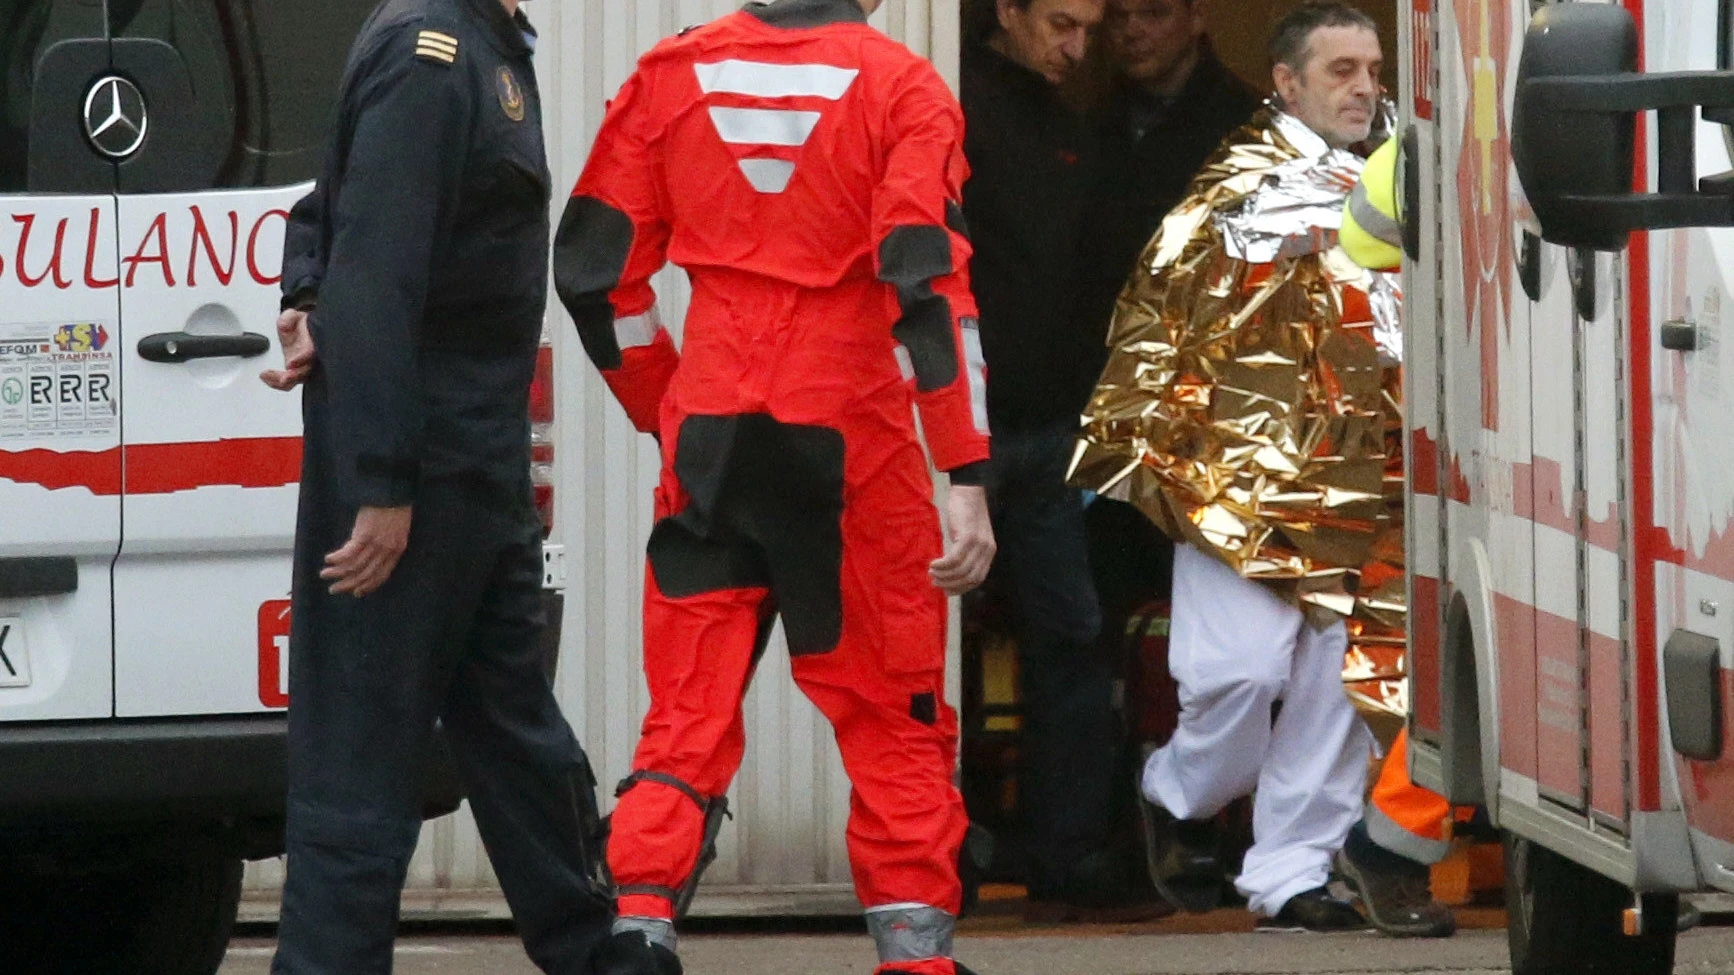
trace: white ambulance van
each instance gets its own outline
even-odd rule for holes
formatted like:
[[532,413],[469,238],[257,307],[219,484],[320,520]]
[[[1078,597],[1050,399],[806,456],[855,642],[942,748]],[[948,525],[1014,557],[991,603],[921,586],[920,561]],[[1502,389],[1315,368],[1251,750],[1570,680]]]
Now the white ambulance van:
[[[235,916],[243,861],[281,851],[290,561],[299,471],[299,398],[270,391],[255,377],[280,359],[274,336],[285,214],[317,173],[347,48],[375,0],[0,0],[0,936],[7,971],[100,971],[171,975],[216,971]],[[550,355],[546,348],[534,409],[551,420]],[[456,806],[448,775],[435,774],[429,811]]]
[[1734,0],[1626,0],[1622,4],[1524,0],[1405,0],[1403,98],[1414,119],[1403,194],[1410,237],[1407,273],[1413,777],[1458,802],[1483,804],[1506,836],[1513,969],[1521,973],[1599,971],[1640,974],[1671,971],[1679,892],[1734,888],[1734,759],[1728,711],[1734,672],[1734,340],[1722,351],[1724,303],[1734,326],[1734,62]]

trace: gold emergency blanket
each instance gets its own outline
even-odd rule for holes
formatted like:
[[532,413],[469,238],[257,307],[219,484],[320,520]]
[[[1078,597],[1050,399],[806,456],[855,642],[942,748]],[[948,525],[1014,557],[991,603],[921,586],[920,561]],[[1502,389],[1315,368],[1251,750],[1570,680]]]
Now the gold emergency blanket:
[[1272,586],[1321,625],[1347,617],[1351,644],[1343,676],[1361,709],[1404,715],[1404,604],[1400,298],[1395,277],[1361,269],[1335,245],[1343,204],[1364,166],[1360,156],[1330,147],[1292,116],[1267,108],[1219,149],[1160,228],[1119,297],[1109,337],[1112,355],[1090,404],[1070,475],[1074,484],[1135,505],[1172,537],[1219,557],[1245,577]]

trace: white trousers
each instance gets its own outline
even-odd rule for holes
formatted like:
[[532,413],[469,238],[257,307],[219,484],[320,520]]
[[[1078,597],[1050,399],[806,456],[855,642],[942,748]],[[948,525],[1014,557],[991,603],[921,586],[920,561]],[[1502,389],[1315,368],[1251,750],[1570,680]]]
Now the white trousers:
[[[1255,914],[1274,916],[1291,897],[1327,883],[1332,858],[1362,813],[1372,735],[1346,696],[1341,679],[1347,636],[1341,622],[1320,632],[1306,623],[1301,612],[1207,554],[1182,544],[1175,551],[1169,669],[1178,682],[1181,713],[1172,741],[1151,755],[1143,770],[1143,793],[1179,819],[1206,819],[1237,798],[1254,793],[1254,840],[1236,884]],[[1283,705],[1273,726],[1272,709],[1279,700]]]

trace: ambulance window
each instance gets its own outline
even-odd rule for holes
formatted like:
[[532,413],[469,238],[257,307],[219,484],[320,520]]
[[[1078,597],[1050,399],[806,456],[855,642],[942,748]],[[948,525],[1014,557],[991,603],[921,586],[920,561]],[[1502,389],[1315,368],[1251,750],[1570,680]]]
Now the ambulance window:
[[143,38],[165,41],[175,50],[190,82],[196,107],[196,140],[208,149],[198,164],[177,166],[185,190],[286,185],[313,178],[318,172],[350,44],[378,0],[108,0],[111,30],[116,39]]
[[223,185],[240,186],[282,185],[313,178],[318,172],[330,126],[334,121],[341,77],[353,39],[376,4],[374,0],[229,0],[221,4],[234,24],[243,25],[241,46],[243,111]]
[[[75,107],[86,81],[85,63],[105,64],[107,59],[102,0],[0,0],[0,193],[38,192],[72,192],[103,187],[112,177],[83,147],[80,116]],[[36,142],[38,179],[33,186],[31,172],[33,138]],[[69,179],[43,180],[41,174],[57,172]],[[85,42],[62,44],[55,58],[44,58],[51,48],[64,42]],[[32,133],[33,115],[39,128]]]

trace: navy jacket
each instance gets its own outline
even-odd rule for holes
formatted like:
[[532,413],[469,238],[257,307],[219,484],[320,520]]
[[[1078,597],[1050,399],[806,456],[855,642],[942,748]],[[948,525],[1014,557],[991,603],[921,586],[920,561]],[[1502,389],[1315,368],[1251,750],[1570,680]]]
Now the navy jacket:
[[496,0],[386,0],[369,19],[352,48],[327,161],[314,191],[294,207],[285,244],[284,305],[313,309],[309,321],[320,362],[304,393],[307,423],[323,423],[340,499],[353,506],[408,505],[423,478],[462,478],[528,498],[529,436],[528,395],[546,302],[550,180],[543,143],[540,104],[531,61],[534,33],[521,14],[510,18]]

